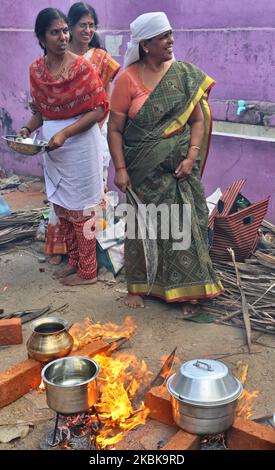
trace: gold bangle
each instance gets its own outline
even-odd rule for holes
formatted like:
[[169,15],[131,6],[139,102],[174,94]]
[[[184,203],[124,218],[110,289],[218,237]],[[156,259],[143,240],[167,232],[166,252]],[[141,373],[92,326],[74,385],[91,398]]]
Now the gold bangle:
[[194,148],[198,150],[202,149],[198,146],[194,145],[190,145],[189,148],[192,149],[190,148]]

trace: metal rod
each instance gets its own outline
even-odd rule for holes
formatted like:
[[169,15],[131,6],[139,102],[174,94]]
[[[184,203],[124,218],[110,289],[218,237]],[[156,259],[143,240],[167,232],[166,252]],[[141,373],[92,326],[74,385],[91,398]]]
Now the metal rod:
[[54,431],[53,436],[53,440],[51,445],[54,446],[55,444],[56,437],[58,426],[59,416],[59,412],[57,412],[56,418]]
[[95,406],[93,404],[92,409],[93,413],[95,414],[99,425],[100,425],[101,427],[102,423],[100,419],[97,411]]

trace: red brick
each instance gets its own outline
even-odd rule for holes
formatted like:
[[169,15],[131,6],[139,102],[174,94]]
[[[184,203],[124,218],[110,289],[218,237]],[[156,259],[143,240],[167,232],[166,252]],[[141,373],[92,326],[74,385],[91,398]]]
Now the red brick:
[[6,406],[38,386],[41,382],[41,364],[35,360],[29,359],[19,363],[15,366],[8,369],[0,374],[0,408]]
[[22,335],[22,326],[21,319],[19,318],[12,319],[14,318],[10,319],[1,319],[0,322],[0,345],[11,345],[22,344],[23,340]]
[[190,434],[182,430],[179,430],[162,449],[163,450],[189,450],[198,449],[199,447],[200,438],[198,435]]
[[227,436],[227,440],[228,446],[230,450],[275,450],[275,430],[272,429],[247,419],[237,417],[232,426],[229,430]]
[[172,412],[172,407],[170,399],[170,395],[166,388],[167,387],[153,387],[145,396],[145,404],[150,410],[150,415],[149,413],[150,418],[154,419],[161,422],[165,424],[172,425],[176,426],[176,425],[173,419]]
[[99,340],[88,344],[84,346],[76,351],[70,353],[69,356],[77,356],[92,357],[99,353],[104,353],[102,352],[108,353],[108,351],[110,347],[108,343],[100,340]]

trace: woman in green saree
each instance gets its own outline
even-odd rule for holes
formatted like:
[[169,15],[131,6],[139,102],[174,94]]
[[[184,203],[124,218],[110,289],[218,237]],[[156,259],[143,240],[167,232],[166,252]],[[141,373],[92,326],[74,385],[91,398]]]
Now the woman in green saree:
[[[223,288],[213,269],[208,252],[207,230],[208,222],[208,211],[200,178],[206,161],[211,130],[211,116],[207,101],[209,91],[215,82],[191,63],[174,61],[173,50],[173,37],[171,27],[165,14],[153,12],[139,16],[131,25],[131,40],[128,45],[124,63],[125,69],[116,81],[112,96],[108,135],[110,151],[116,171],[115,183],[120,190],[125,192],[127,187],[131,187],[146,206],[153,204],[157,207],[164,204],[170,209],[175,205],[180,209],[187,203],[191,209],[191,227],[190,246],[185,249],[175,250],[173,236],[163,239],[159,225],[157,229],[158,265],[156,277],[150,294],[169,302],[196,302],[200,299],[213,298],[223,292]],[[125,263],[128,294],[125,303],[131,307],[144,307],[143,297],[148,291],[145,259],[141,240],[125,238]]]

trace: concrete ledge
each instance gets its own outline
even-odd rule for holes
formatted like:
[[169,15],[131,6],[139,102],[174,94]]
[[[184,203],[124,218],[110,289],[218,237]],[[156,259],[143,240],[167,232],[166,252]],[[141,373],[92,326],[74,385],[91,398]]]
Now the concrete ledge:
[[212,136],[219,136],[235,138],[249,140],[254,140],[266,142],[275,142],[275,127],[268,127],[257,125],[246,124],[229,122],[218,121],[214,121],[213,124]]

